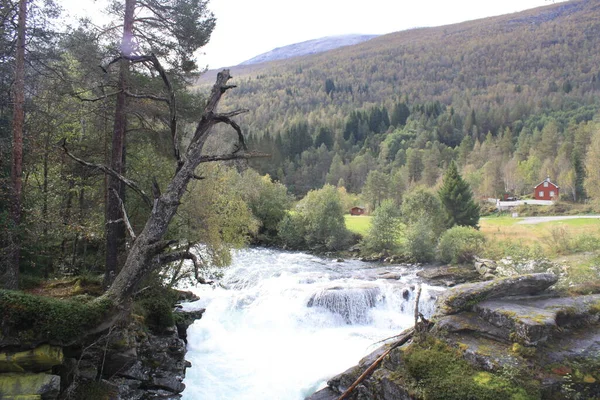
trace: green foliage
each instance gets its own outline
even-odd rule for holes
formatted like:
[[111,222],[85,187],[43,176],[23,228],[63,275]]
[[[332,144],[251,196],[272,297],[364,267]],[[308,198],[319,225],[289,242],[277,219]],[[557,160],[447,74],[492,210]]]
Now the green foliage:
[[515,400],[540,399],[540,394],[536,385],[530,382],[524,382],[528,375],[522,374],[513,380],[491,372],[480,371],[471,366],[467,361],[463,359],[459,351],[436,339],[427,338],[424,342],[412,344],[404,353],[405,366],[400,372],[405,372],[407,379],[414,384],[419,398],[431,400],[437,399],[442,400],[484,400],[511,399]]
[[438,236],[443,230],[443,221],[444,216],[441,203],[438,197],[431,191],[421,186],[415,188],[404,196],[401,209],[403,222],[409,226],[419,223],[422,224],[424,220],[429,220],[432,228]]
[[217,266],[224,266],[229,264],[231,257],[230,252],[232,248],[239,248],[247,244],[252,236],[258,231],[259,223],[253,215],[240,190],[240,176],[235,169],[221,165],[204,165],[200,171],[205,179],[190,184],[179,208],[178,215],[172,226],[176,231],[171,233],[181,237],[185,237],[190,245],[195,244],[201,244],[204,251],[203,255],[208,265]]
[[371,220],[371,225],[369,230],[361,245],[364,251],[375,252],[385,252],[395,254],[399,253],[402,244],[403,236],[403,227],[400,210],[398,206],[391,200],[384,200],[380,206],[374,213]]
[[434,260],[436,247],[439,237],[439,226],[434,225],[433,220],[427,216],[423,216],[416,220],[409,225],[406,230],[405,252],[409,259],[418,262],[429,262]]
[[305,241],[306,230],[304,224],[304,220],[302,216],[296,212],[285,216],[278,225],[278,238],[285,248],[294,249],[302,249],[306,248],[306,239]]
[[248,169],[243,173],[241,188],[243,197],[250,208],[254,216],[262,223],[259,232],[272,236],[277,235],[277,227],[281,220],[286,216],[287,212],[291,205],[292,199],[284,185],[278,182],[272,182],[270,175],[261,176],[254,170]]
[[2,313],[2,335],[6,337],[13,337],[24,343],[31,342],[46,342],[62,344],[71,343],[82,336],[87,330],[97,327],[107,316],[113,305],[107,301],[92,301],[88,302],[61,300],[45,297],[32,295],[20,292],[0,290],[0,309]]
[[166,287],[154,277],[149,283],[149,289],[143,291],[135,303],[135,307],[138,313],[142,315],[147,326],[157,332],[161,332],[174,325],[173,309],[178,299],[178,295],[176,291],[170,288]]
[[442,204],[446,214],[446,226],[449,228],[456,225],[477,227],[479,220],[479,206],[474,202],[472,193],[468,183],[464,181],[458,172],[457,166],[455,162],[451,162],[444,176],[443,183],[438,193]]
[[484,234],[473,228],[465,226],[455,226],[443,233],[438,244],[438,259],[443,262],[455,264],[460,263],[466,263],[472,261],[474,256],[481,255],[484,249],[485,239]]
[[322,189],[310,191],[298,204],[294,213],[284,218],[279,225],[279,237],[286,246],[293,248],[299,248],[305,245],[312,249],[329,250],[341,250],[347,245],[350,238],[350,234],[345,225],[343,206],[337,188],[326,184]]

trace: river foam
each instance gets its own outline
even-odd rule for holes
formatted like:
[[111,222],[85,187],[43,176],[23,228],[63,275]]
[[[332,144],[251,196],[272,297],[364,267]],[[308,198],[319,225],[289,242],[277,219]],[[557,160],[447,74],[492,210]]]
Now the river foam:
[[[232,266],[227,269],[218,285],[192,289],[202,298],[197,302],[185,304],[186,308],[206,308],[203,318],[188,328],[188,351],[186,358],[192,362],[192,367],[187,370],[183,400],[301,400],[326,384],[326,380],[355,364],[365,355],[379,346],[378,341],[397,334],[413,324],[415,287],[419,282],[414,268],[349,261],[340,262],[303,253],[263,249],[248,249],[236,252]],[[424,285],[419,309],[426,317],[432,313],[434,296],[440,289]]]

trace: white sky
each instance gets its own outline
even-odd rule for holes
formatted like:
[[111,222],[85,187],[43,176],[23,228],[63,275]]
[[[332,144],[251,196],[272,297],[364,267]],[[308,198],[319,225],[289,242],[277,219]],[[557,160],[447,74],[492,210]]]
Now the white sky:
[[[505,14],[551,4],[548,0],[344,0],[209,0],[209,8],[217,17],[217,24],[209,44],[203,48],[198,56],[198,64],[212,69],[235,65],[274,48],[321,37],[346,34],[384,34],[419,27],[445,25],[490,16]],[[73,15],[86,15],[96,18],[101,14],[103,0],[58,0],[67,12]]]

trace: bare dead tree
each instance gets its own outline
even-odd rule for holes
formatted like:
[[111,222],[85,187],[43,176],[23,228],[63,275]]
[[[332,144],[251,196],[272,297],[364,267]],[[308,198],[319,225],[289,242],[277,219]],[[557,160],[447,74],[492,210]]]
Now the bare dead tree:
[[[240,126],[231,118],[245,111],[239,110],[227,113],[217,113],[217,107],[223,95],[236,86],[227,84],[231,77],[229,70],[224,70],[219,73],[190,143],[180,154],[174,154],[177,165],[175,174],[165,190],[153,190],[154,196],[151,202],[152,210],[142,231],[137,235],[127,255],[126,261],[110,287],[97,301],[110,300],[115,307],[120,308],[127,304],[140,282],[162,263],[172,262],[183,259],[191,260],[198,271],[200,262],[188,251],[169,252],[175,242],[162,239],[179,206],[190,180],[198,178],[195,171],[201,163],[260,157],[267,156],[264,154],[248,152]],[[216,124],[227,124],[237,132],[235,150],[227,154],[204,154],[204,146],[213,129]],[[70,157],[83,165],[99,170],[120,181],[131,188],[137,188],[136,192],[144,198],[148,198],[138,185],[108,167],[86,162],[70,154],[64,144],[64,149]],[[198,273],[198,279],[202,280]]]

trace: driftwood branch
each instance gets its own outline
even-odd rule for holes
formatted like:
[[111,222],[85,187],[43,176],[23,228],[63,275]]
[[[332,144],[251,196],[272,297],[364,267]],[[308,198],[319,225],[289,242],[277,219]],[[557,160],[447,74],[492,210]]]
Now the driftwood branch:
[[414,325],[416,329],[416,327],[418,322],[419,314],[420,316],[419,307],[419,303],[422,289],[420,285],[419,285],[417,289],[417,292],[415,300],[414,313]]
[[140,196],[148,206],[152,207],[152,203],[150,199],[146,193],[141,189],[137,183],[127,178],[110,168],[104,165],[100,164],[91,163],[83,160],[77,157],[70,153],[67,147],[66,139],[63,139],[60,144],[64,152],[72,159],[85,167],[102,171],[102,172],[115,178],[130,188]]
[[400,335],[399,336],[397,341],[391,344],[389,348],[382,354],[360,375],[351,386],[338,397],[337,400],[343,400],[347,398],[361,382],[369,376],[377,367],[388,354],[393,350],[403,345],[411,339],[414,333],[414,328],[409,328]]
[[118,193],[114,188],[109,188],[110,192],[116,197],[119,203],[121,210],[123,216],[122,219],[129,233],[132,240],[132,241],[136,241],[136,236],[128,217],[125,207],[125,206],[121,198]]
[[411,339],[418,328],[418,318],[423,315],[419,311],[419,303],[422,289],[419,284],[415,300],[414,322],[415,326],[406,330],[399,335],[397,340],[389,346],[391,347],[381,355],[358,377],[352,385],[337,398],[337,400],[343,400],[347,398],[361,382],[369,376],[392,350],[403,345]]

